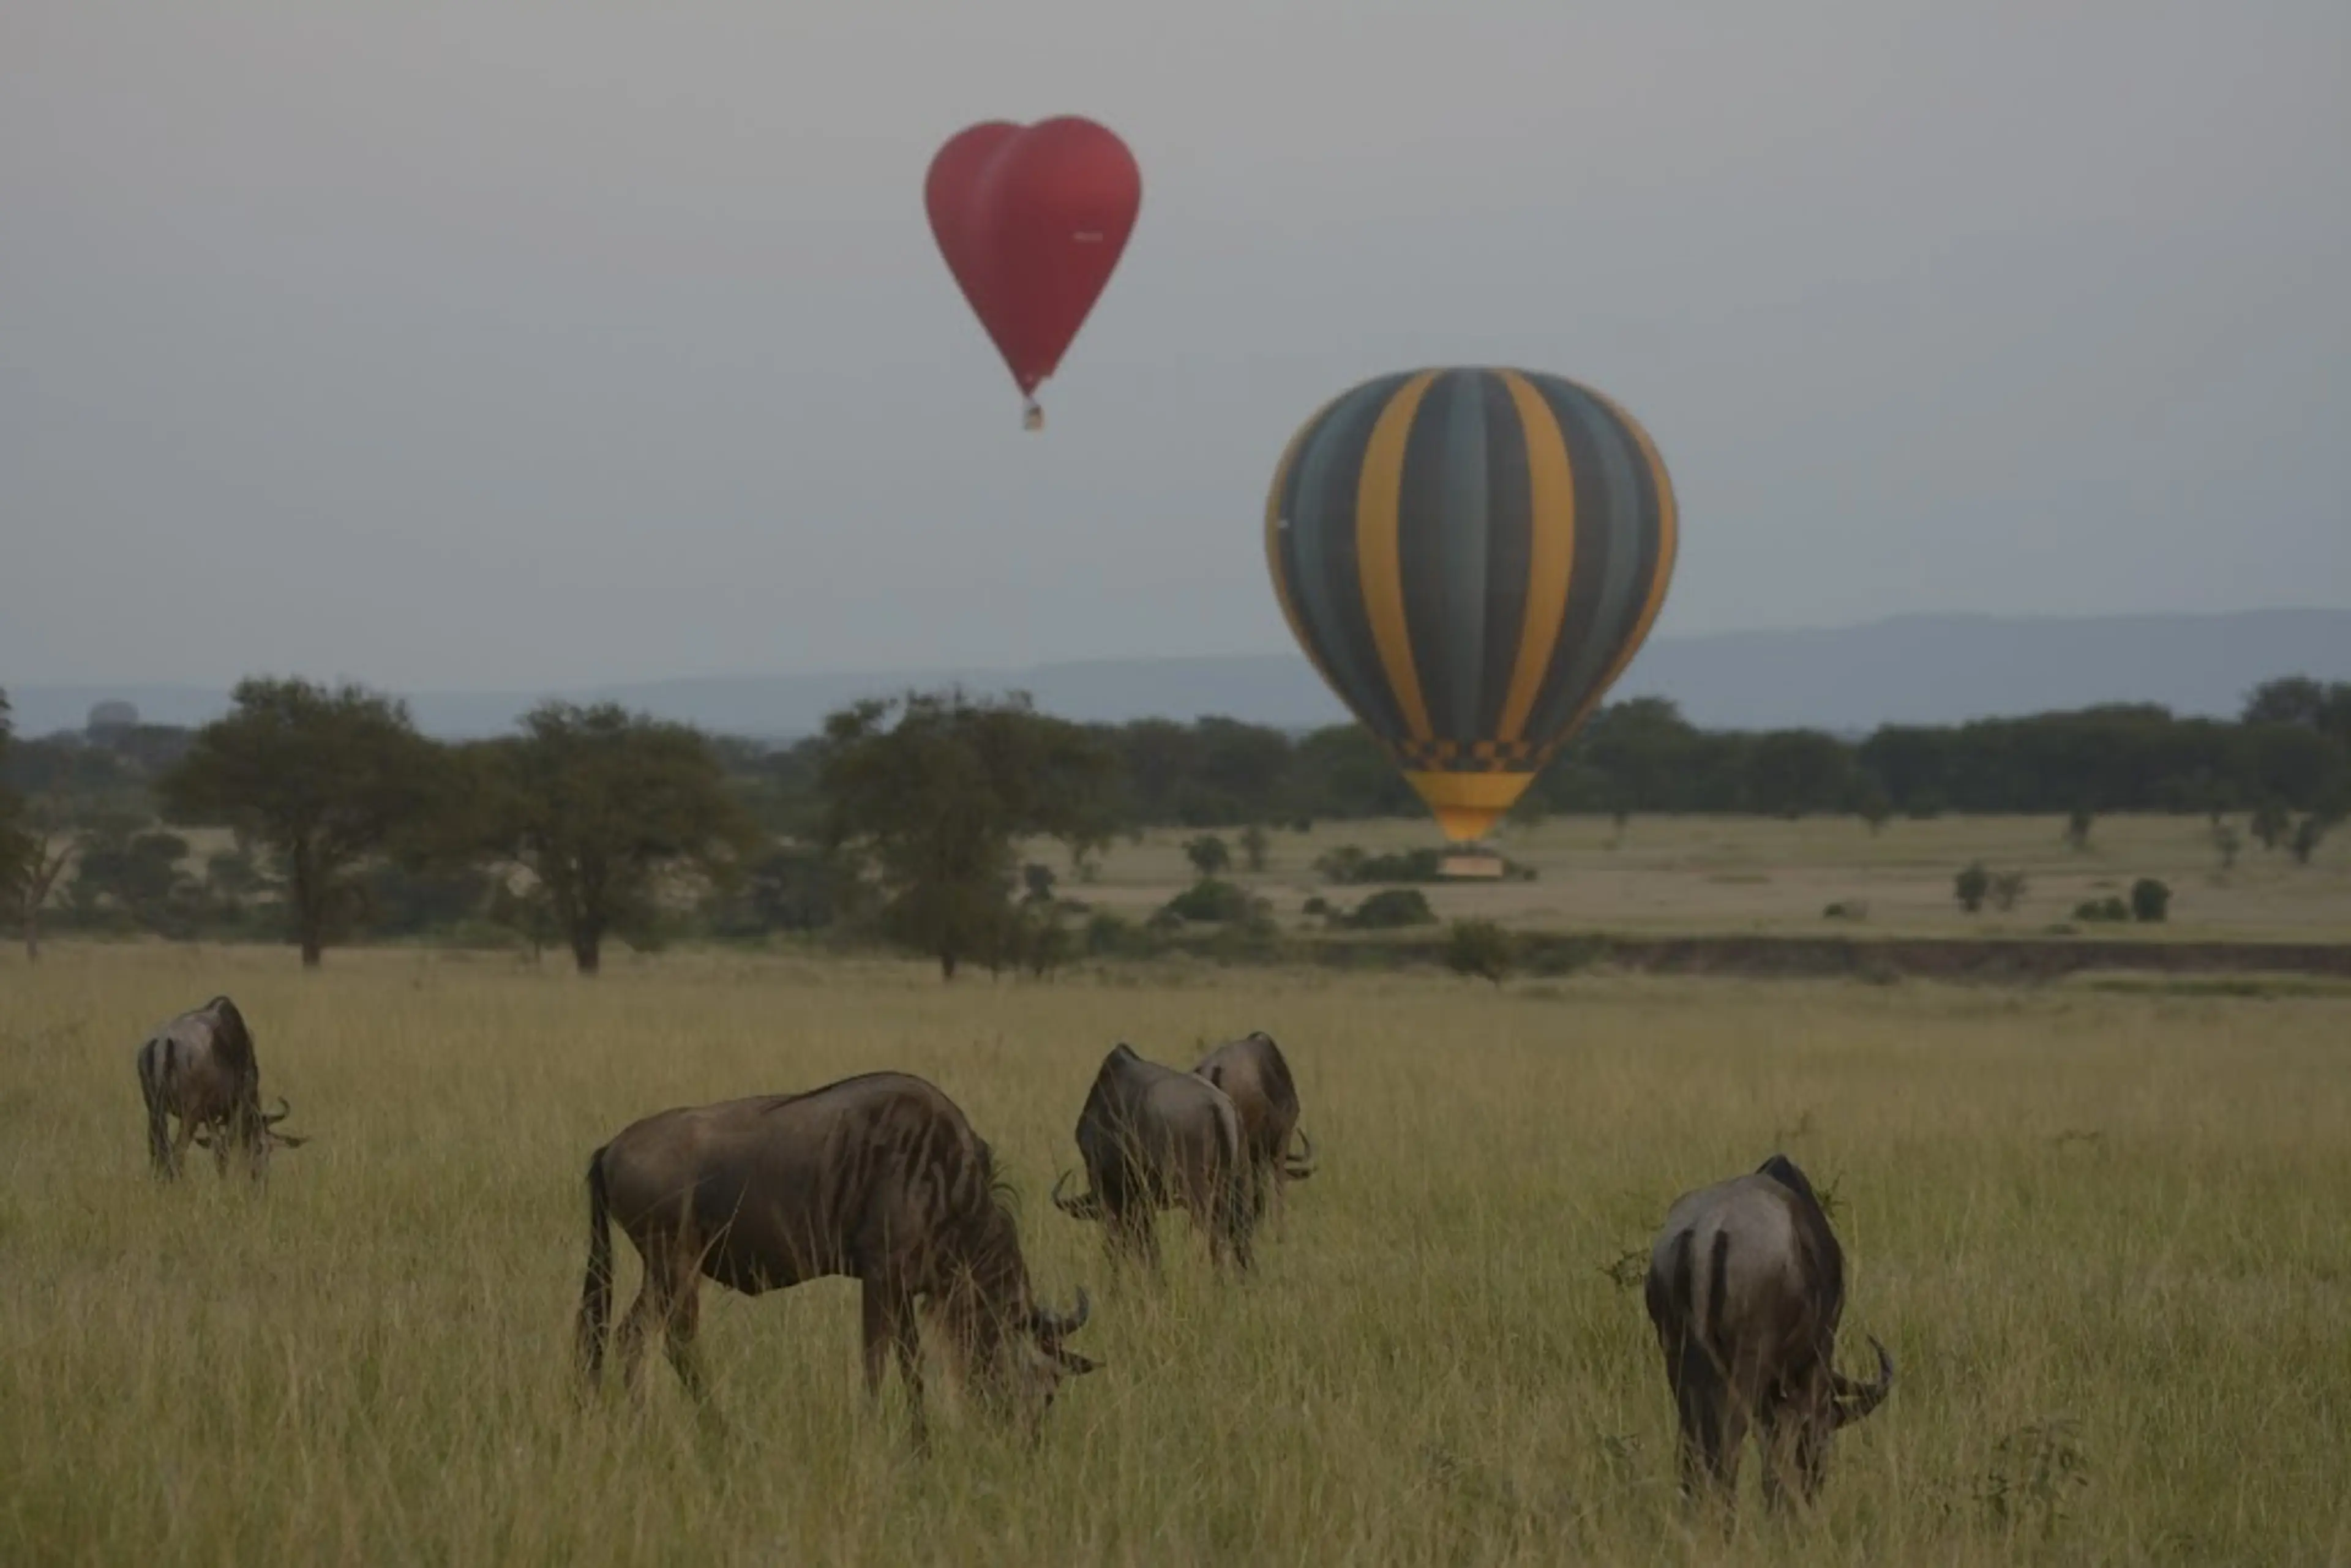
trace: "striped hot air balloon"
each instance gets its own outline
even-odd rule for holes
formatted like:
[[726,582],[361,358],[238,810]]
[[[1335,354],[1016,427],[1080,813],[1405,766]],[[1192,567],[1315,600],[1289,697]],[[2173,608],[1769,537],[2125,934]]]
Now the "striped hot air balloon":
[[1510,369],[1427,369],[1373,378],[1343,393],[1302,425],[1282,457],[1269,497],[1265,535],[1273,585],[1292,631],[1330,686],[1384,745],[1451,840],[1476,840],[1505,812],[1599,702],[1644,642],[1663,605],[1677,553],[1676,511],[1666,467],[1643,427],[1602,394],[1562,377]]

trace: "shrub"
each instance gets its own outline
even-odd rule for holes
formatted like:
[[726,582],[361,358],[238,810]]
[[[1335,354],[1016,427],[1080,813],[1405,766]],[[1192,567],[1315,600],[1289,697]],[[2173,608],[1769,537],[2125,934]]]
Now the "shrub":
[[1970,915],[1980,910],[1991,886],[1991,875],[1980,862],[1969,866],[1956,876],[1954,885],[1955,895],[1961,908]]
[[2135,919],[2143,923],[2160,923],[2166,920],[2171,893],[2167,884],[2157,879],[2142,877],[2133,883],[2130,893],[2130,913]]
[[1359,929],[1391,929],[1437,923],[1437,917],[1424,895],[1416,887],[1385,888],[1366,897],[1345,919],[1346,924]]
[[2013,911],[2026,890],[2028,883],[2025,874],[2017,871],[1993,875],[1990,884],[1990,897],[1995,907],[2003,912]]
[[1313,863],[1313,869],[1324,881],[1335,883],[1347,883],[1361,880],[1358,873],[1369,857],[1359,846],[1349,844],[1339,846],[1317,858]]
[[1332,906],[1327,899],[1318,894],[1308,897],[1301,906],[1301,914],[1307,916],[1326,916],[1332,914]]
[[1263,827],[1254,823],[1248,826],[1239,836],[1239,842],[1248,869],[1253,873],[1264,872],[1269,864],[1270,840]]
[[1823,914],[1823,918],[1835,920],[1862,920],[1866,918],[1868,907],[1866,902],[1856,900],[1833,902],[1824,907]]
[[2095,899],[2085,900],[2074,908],[2074,918],[2084,922],[2125,922],[2130,918],[2129,908],[2121,897],[2111,895],[2102,900]]
[[1203,879],[1214,878],[1230,867],[1231,858],[1228,847],[1221,838],[1212,834],[1196,836],[1186,841],[1184,847],[1187,858]]
[[1474,919],[1454,921],[1450,928],[1443,959],[1450,970],[1465,977],[1486,978],[1498,987],[1510,972],[1515,955],[1515,943],[1510,934],[1493,921]]
[[2077,806],[2069,814],[2064,835],[2065,841],[2077,853],[2088,851],[2095,813],[2086,806]]
[[1255,912],[1255,902],[1243,887],[1211,878],[1205,878],[1170,900],[1160,912],[1184,921],[1218,923],[1246,920]]

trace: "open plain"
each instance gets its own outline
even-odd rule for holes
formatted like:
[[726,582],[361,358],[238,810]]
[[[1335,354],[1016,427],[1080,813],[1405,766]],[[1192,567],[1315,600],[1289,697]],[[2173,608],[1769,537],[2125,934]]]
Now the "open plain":
[[[2241,995],[1584,977],[1496,988],[1424,974],[1336,975],[1178,963],[1072,970],[1053,983],[939,979],[926,965],[769,956],[623,955],[595,982],[484,954],[340,950],[307,977],[287,951],[80,944],[0,966],[0,1560],[11,1563],[2317,1563],[2351,1560],[2351,1002],[2323,990]],[[656,1354],[643,1407],[574,1405],[567,1356],[584,1253],[587,1154],[632,1118],[671,1104],[815,1085],[885,1065],[930,1076],[963,1105],[1018,1183],[1031,1270],[1051,1299],[1086,1283],[1096,1311],[1076,1343],[1106,1366],[1065,1388],[1033,1453],[949,1406],[932,1458],[912,1458],[895,1381],[877,1414],[858,1383],[854,1287],[832,1281],[753,1301],[712,1289],[702,1330],[720,1419],[700,1424]],[[1670,1404],[1628,1259],[1679,1191],[1751,1166],[1778,1148],[1828,1186],[1853,1275],[1843,1358],[1862,1370],[1875,1333],[1899,1364],[1892,1399],[1838,1441],[1818,1513],[1771,1521],[1748,1499],[1729,1534],[1677,1499]],[[1170,1276],[1158,1289],[1109,1275],[1095,1235],[1045,1201],[1095,1062],[1118,1040],[1165,1061],[1257,1027],[1282,1041],[1322,1158],[1246,1284],[1218,1281],[1169,1216]],[[225,989],[253,1020],[267,1095],[287,1094],[310,1145],[282,1155],[259,1194],[198,1163],[176,1189],[148,1178],[131,1051],[157,1020]]]

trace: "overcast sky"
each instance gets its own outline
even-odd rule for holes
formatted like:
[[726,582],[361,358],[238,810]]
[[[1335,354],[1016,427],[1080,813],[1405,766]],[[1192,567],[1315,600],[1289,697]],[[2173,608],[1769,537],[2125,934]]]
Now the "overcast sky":
[[[1841,623],[1922,610],[2057,612],[2351,604],[2351,6],[2341,0],[1875,0],[1592,5],[1559,0],[1190,0],[1179,5],[904,0],[848,4],[16,0],[0,10],[0,684],[345,674],[402,689],[563,685],[697,674],[879,669],[1288,648],[1259,544],[1264,486],[1294,425],[1357,378],[1427,362],[1509,362],[1574,376],[1615,395],[1657,438],[1684,505],[1684,545],[1661,633]],[[1023,434],[1016,392],[935,251],[920,201],[930,152],[967,122],[1085,112],[1122,133],[1144,168],[1143,214],[1121,267],[1043,398],[1049,428]]]

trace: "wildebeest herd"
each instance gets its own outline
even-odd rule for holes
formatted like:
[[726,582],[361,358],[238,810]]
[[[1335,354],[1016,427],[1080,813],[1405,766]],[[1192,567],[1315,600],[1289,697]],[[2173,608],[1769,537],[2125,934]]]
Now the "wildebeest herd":
[[[1032,1290],[1007,1187],[989,1145],[945,1092],[915,1075],[882,1071],[808,1091],[664,1110],[631,1124],[589,1156],[586,1179],[590,1236],[575,1337],[580,1371],[592,1388],[604,1364],[614,1287],[611,1227],[617,1221],[644,1265],[641,1291],[612,1335],[626,1384],[637,1387],[645,1337],[657,1331],[682,1385],[698,1400],[707,1396],[695,1345],[703,1277],[750,1296],[836,1275],[861,1284],[864,1382],[878,1396],[886,1360],[894,1358],[909,1393],[915,1447],[926,1448],[920,1334],[925,1322],[943,1333],[981,1407],[1035,1436],[1062,1379],[1100,1366],[1065,1343],[1092,1312],[1082,1287],[1067,1312],[1045,1305]],[[1644,1296],[1677,1408],[1683,1490],[1730,1496],[1750,1431],[1763,1449],[1766,1502],[1818,1495],[1829,1437],[1878,1407],[1892,1387],[1893,1360],[1873,1336],[1877,1374],[1865,1384],[1834,1369],[1834,1343],[1844,1304],[1844,1257],[1813,1184],[1792,1162],[1776,1153],[1753,1172],[1683,1195],[1672,1204],[1651,1250]],[[1274,1039],[1261,1031],[1217,1046],[1189,1071],[1147,1061],[1121,1042],[1102,1060],[1074,1128],[1089,1190],[1071,1197],[1065,1171],[1052,1194],[1063,1214],[1101,1223],[1112,1263],[1157,1269],[1156,1214],[1185,1208],[1219,1268],[1249,1271],[1255,1231],[1286,1185],[1315,1170],[1294,1078]],[[152,1165],[159,1178],[177,1178],[190,1143],[211,1149],[224,1176],[234,1152],[258,1180],[275,1150],[307,1141],[276,1131],[289,1107],[264,1113],[252,1033],[232,999],[222,995],[161,1025],[136,1052]]]

